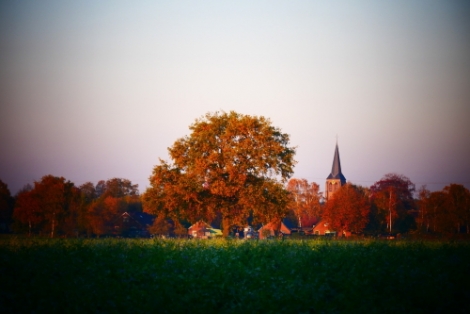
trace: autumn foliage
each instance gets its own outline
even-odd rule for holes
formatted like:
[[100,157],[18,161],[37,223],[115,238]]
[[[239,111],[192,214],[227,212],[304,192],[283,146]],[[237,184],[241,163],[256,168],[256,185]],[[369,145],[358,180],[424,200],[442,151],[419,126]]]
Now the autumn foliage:
[[290,192],[291,201],[288,208],[293,212],[295,219],[301,228],[302,219],[312,220],[312,218],[318,218],[322,216],[322,208],[321,203],[322,195],[319,189],[319,185],[314,182],[310,183],[305,179],[292,178],[288,181],[286,189]]
[[0,233],[8,231],[8,227],[11,223],[12,216],[14,203],[14,199],[11,195],[10,191],[8,188],[7,184],[0,180]]
[[350,232],[361,233],[365,228],[369,221],[370,215],[370,204],[368,192],[365,188],[348,183],[347,183],[336,192],[333,198],[328,201],[324,210],[323,219],[329,224],[331,229],[341,233],[346,232]]
[[295,149],[289,146],[289,136],[273,126],[268,119],[235,113],[216,113],[203,116],[190,126],[191,134],[176,141],[168,150],[173,163],[168,163],[162,160],[154,169],[150,181],[151,186],[143,196],[146,210],[155,214],[163,214],[176,220],[185,219],[192,221],[203,219],[210,221],[218,215],[222,216],[224,233],[227,235],[232,225],[244,225],[250,217],[255,221],[262,222],[285,216],[289,200],[288,193],[282,183],[290,177],[293,171]]
[[445,187],[443,190],[431,192],[424,186],[419,190],[419,214],[417,218],[419,230],[423,232],[428,232],[449,234],[465,232],[470,235],[470,191],[462,185],[456,184],[452,184]]
[[370,188],[370,193],[373,206],[372,209],[372,218],[375,223],[375,227],[376,231],[387,232],[405,232],[414,227],[414,218],[410,215],[410,211],[416,209],[415,203],[413,195],[415,191],[415,186],[407,176],[390,173],[385,175],[382,179],[374,183]]
[[89,182],[77,187],[71,182],[62,177],[47,175],[39,181],[34,183],[34,187],[28,186],[19,192],[16,198],[13,215],[14,222],[13,229],[17,232],[24,232],[30,235],[35,234],[49,235],[49,237],[86,235],[91,236],[101,236],[107,234],[113,234],[114,220],[121,214],[127,211],[142,211],[137,185],[132,185],[130,181],[125,179],[115,178],[105,181],[100,181],[96,186]]

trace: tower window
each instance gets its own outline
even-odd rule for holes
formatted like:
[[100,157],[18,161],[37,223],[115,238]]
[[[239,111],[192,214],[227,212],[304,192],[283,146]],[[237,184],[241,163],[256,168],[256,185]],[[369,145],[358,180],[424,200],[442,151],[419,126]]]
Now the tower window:
[[331,181],[329,184],[329,192],[332,192],[332,187],[333,189]]

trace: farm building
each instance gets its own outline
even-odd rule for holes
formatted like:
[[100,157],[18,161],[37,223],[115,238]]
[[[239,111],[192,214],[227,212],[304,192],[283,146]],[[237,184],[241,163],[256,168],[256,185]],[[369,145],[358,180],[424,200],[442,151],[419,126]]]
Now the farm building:
[[118,216],[113,222],[113,233],[115,236],[132,237],[149,237],[148,227],[152,225],[155,218],[155,216],[147,213],[141,212],[125,212]]
[[206,239],[221,236],[223,235],[221,230],[219,229],[214,228],[209,224],[201,220],[200,220],[188,228],[188,235],[193,238]]
[[278,236],[280,232],[283,235],[289,235],[292,233],[292,229],[296,227],[287,219],[285,219],[280,222],[271,222],[261,227],[258,231],[259,235],[259,239],[264,239],[268,237]]
[[321,220],[313,227],[312,232],[313,235],[335,235],[336,233],[335,231],[331,230],[330,231],[329,224],[326,222]]

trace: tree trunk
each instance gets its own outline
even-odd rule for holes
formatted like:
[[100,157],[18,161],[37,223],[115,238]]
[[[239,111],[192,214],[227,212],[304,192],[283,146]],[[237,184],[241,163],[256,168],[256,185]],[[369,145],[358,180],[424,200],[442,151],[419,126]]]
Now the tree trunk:
[[54,213],[52,218],[51,233],[51,238],[55,237],[54,236],[55,222],[55,213]]
[[229,218],[225,217],[223,217],[222,224],[223,231],[223,235],[224,237],[228,237],[230,232],[230,222]]

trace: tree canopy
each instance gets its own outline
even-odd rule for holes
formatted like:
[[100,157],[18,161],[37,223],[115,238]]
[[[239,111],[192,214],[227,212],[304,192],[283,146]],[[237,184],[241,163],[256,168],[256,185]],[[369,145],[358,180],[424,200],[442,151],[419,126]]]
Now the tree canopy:
[[323,218],[329,223],[332,230],[343,231],[349,231],[359,233],[363,231],[369,221],[370,207],[368,192],[365,188],[349,183],[343,186],[335,193],[333,198],[328,201],[325,207]]
[[50,237],[54,237],[58,230],[63,230],[66,224],[66,218],[75,212],[77,203],[79,192],[72,182],[68,181],[62,177],[57,177],[50,175],[46,175],[39,181],[34,183],[34,188],[31,190],[25,189],[18,194],[13,215],[18,222],[28,225],[28,232],[30,233],[34,230],[43,231],[49,233]]
[[141,212],[142,208],[137,186],[132,184],[130,180],[118,178],[99,181],[96,187],[92,182],[87,182],[78,187],[71,182],[62,177],[56,177],[52,175],[45,175],[40,181],[34,182],[34,186],[26,186],[17,194],[13,214],[14,223],[13,227],[16,232],[26,232],[30,235],[35,234],[50,234],[50,237],[61,236],[78,236],[82,235],[97,236],[108,234],[120,234],[123,230],[116,230],[115,219],[125,212]]
[[458,184],[450,184],[441,191],[430,192],[425,186],[420,189],[420,195],[419,203],[420,213],[418,221],[421,231],[427,232],[431,231],[441,233],[459,233],[463,231],[470,235],[470,191],[462,185]]
[[226,235],[231,225],[246,223],[246,219],[250,216],[261,221],[267,221],[284,215],[289,200],[288,194],[283,185],[293,173],[295,148],[289,146],[289,136],[271,124],[270,120],[263,117],[245,115],[234,112],[216,112],[207,114],[190,126],[191,134],[177,140],[168,150],[173,163],[168,163],[162,160],[154,169],[150,181],[150,186],[143,197],[148,211],[155,213],[163,212],[168,216],[176,218],[185,218],[194,221],[201,218],[210,219],[221,213],[225,231]]
[[391,230],[402,232],[408,231],[414,225],[413,217],[407,213],[409,210],[413,209],[415,205],[413,195],[415,191],[415,186],[407,176],[392,173],[390,173],[385,175],[382,179],[376,182],[370,187],[371,197],[374,206],[373,209],[373,217],[380,222],[382,231]]
[[7,185],[0,179],[0,232],[9,232],[9,225],[12,217],[14,202],[14,200]]
[[313,218],[317,218],[321,217],[322,213],[322,206],[319,204],[322,198],[322,194],[319,190],[319,185],[313,182],[309,184],[308,180],[304,179],[291,178],[287,184],[287,189],[291,194],[291,202],[289,207],[293,211],[300,228],[301,226],[301,217]]

